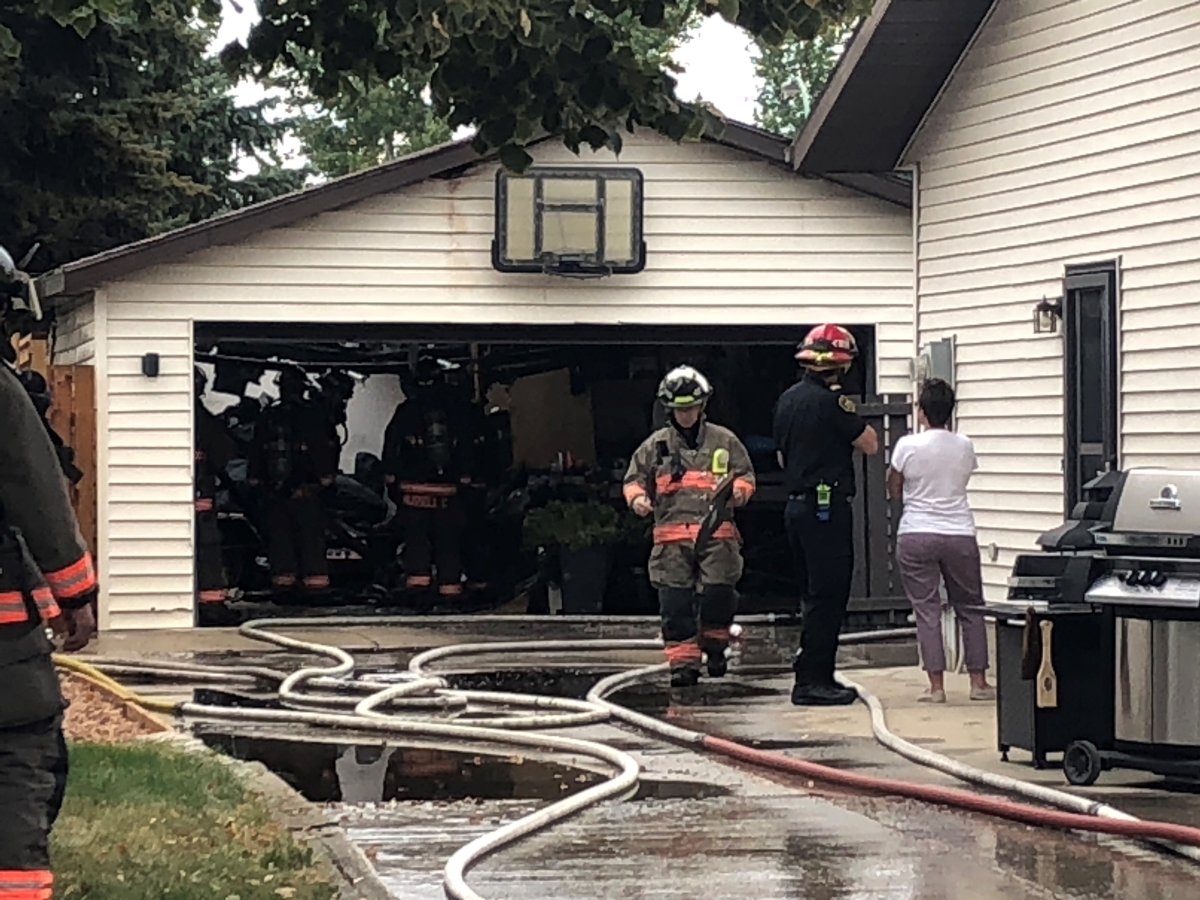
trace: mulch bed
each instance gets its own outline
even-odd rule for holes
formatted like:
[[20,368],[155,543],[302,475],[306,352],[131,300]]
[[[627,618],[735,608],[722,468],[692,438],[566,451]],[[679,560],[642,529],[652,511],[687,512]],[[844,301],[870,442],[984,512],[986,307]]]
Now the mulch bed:
[[64,730],[69,741],[109,744],[129,743],[168,730],[167,726],[158,722],[152,715],[115,697],[103,688],[72,672],[59,672],[63,693],[69,703],[64,720]]

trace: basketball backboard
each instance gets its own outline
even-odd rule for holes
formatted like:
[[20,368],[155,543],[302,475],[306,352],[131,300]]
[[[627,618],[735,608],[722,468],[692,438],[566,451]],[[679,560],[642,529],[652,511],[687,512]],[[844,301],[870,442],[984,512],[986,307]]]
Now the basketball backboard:
[[501,272],[535,272],[580,277],[597,277],[613,274],[629,274],[642,271],[646,262],[643,235],[643,175],[638,169],[609,167],[532,167],[519,175],[502,169],[497,173],[493,265]]

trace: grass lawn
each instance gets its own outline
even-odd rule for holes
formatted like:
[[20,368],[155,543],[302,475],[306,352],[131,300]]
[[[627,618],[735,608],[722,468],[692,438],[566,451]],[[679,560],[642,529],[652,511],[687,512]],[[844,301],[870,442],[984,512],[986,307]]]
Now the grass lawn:
[[337,895],[322,866],[271,817],[267,802],[245,788],[236,774],[217,762],[161,745],[136,744],[116,745],[72,744],[71,775],[64,808],[53,834],[53,866],[56,878],[55,900],[331,900]]

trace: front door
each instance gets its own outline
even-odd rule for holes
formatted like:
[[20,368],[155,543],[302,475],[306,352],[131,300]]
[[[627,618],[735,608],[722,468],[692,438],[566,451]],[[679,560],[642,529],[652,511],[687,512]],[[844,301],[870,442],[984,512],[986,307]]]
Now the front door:
[[1104,471],[1118,468],[1118,396],[1117,287],[1116,264],[1107,263],[1099,265],[1068,267],[1064,285],[1063,319],[1064,323],[1064,364],[1065,446],[1064,465],[1066,511],[1068,515],[1082,496],[1082,486]]

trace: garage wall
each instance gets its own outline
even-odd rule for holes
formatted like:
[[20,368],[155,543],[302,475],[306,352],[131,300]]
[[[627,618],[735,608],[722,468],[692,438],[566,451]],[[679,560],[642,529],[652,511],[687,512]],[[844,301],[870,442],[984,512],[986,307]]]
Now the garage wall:
[[[457,178],[434,180],[263,234],[230,247],[215,248],[106,286],[108,324],[109,494],[100,529],[107,545],[106,606],[110,627],[184,626],[192,623],[191,322],[196,321],[376,322],[705,324],[781,324],[831,320],[877,325],[881,391],[907,392],[912,333],[912,243],[909,211],[823,181],[808,180],[734,150],[709,143],[678,145],[654,136],[628,138],[619,163],[638,166],[645,174],[648,265],[644,273],[596,282],[496,274],[490,263],[495,166],[481,166]],[[535,148],[539,164],[570,164],[582,161],[552,141]],[[161,375],[152,381],[140,375],[140,356],[149,350],[161,354]],[[615,162],[606,152],[586,157],[585,161]]]
[[55,329],[52,364],[63,366],[92,364],[96,350],[96,328],[94,299],[90,296],[68,299],[55,307]]
[[1058,297],[1066,265],[1120,259],[1122,465],[1200,466],[1200,307],[1195,285],[1200,279],[1200,0],[1131,3],[1126,0],[1001,0],[914,145],[910,158],[919,164],[919,322],[921,341],[957,334],[960,427],[974,438],[981,461],[971,492],[983,546],[996,545],[998,558],[984,560],[989,593],[1002,596],[1015,554],[1033,550],[1035,537],[1062,519],[1063,392],[1061,336],[1032,334],[1032,308],[1043,296]]

